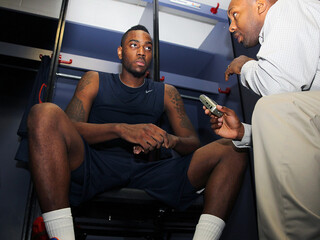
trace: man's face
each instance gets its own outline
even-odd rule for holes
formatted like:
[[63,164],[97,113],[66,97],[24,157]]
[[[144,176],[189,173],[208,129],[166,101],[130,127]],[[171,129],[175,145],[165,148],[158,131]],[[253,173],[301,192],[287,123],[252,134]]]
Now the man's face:
[[230,25],[229,30],[232,33],[239,43],[242,43],[244,47],[249,48],[247,47],[252,47],[258,44],[259,36],[260,31],[262,26],[258,12],[257,5],[258,3],[254,0],[232,0],[229,5],[228,12],[228,16],[231,21]]
[[136,77],[140,77],[144,76],[149,66],[152,59],[152,41],[150,36],[148,33],[141,30],[133,30],[128,33],[123,44],[123,46],[118,48],[118,55],[122,62],[123,68],[134,76]]

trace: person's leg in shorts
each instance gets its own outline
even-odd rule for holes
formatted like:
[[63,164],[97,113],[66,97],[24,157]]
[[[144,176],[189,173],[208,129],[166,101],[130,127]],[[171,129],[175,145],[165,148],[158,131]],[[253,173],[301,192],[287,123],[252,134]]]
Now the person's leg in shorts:
[[50,238],[64,236],[68,239],[74,239],[73,222],[69,205],[69,201],[68,197],[69,193],[70,172],[80,166],[84,158],[84,148],[82,139],[72,123],[62,109],[53,104],[47,103],[43,103],[34,106],[31,110],[29,115],[28,122],[30,166],[31,171],[40,206],[46,226],[46,228]]
[[199,149],[194,153],[187,173],[191,184],[193,186],[197,189],[205,188],[205,195],[204,208],[195,233],[194,239],[219,239],[225,224],[224,223],[230,214],[241,187],[244,173],[246,168],[248,156],[247,151],[235,148],[231,140],[221,139],[211,143]]
[[222,139],[211,143],[199,149],[192,155],[170,160],[163,160],[158,162],[148,163],[137,163],[129,187],[140,188],[144,190],[154,197],[173,207],[180,209],[184,209],[190,205],[197,196],[196,191],[205,188],[205,199],[203,213],[198,224],[194,239],[218,239],[222,232],[224,226],[224,222],[230,214],[241,187],[243,177],[247,164],[247,151],[235,148],[231,140]]
[[121,188],[127,185],[129,181],[130,172],[132,167],[132,157],[115,154],[107,150],[97,150],[93,148],[87,143],[83,141],[85,149],[85,158],[80,167],[71,172],[71,182],[70,186],[69,199],[71,206],[77,206],[84,202],[89,200],[98,194],[116,188]]

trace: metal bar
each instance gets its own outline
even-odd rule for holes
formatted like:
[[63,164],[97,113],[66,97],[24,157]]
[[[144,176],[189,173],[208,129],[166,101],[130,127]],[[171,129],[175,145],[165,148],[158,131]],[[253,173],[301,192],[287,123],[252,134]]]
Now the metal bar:
[[158,17],[159,9],[159,5],[158,0],[153,0],[153,75],[154,81],[160,81],[160,64],[159,45],[159,15]]
[[59,56],[64,33],[66,15],[67,11],[68,4],[69,0],[63,0],[62,2],[59,19],[56,36],[55,43],[53,51],[52,56],[49,73],[48,86],[45,99],[45,102],[51,102],[52,100],[53,93],[56,74],[58,68],[59,62]]
[[[56,76],[61,77],[73,79],[78,80],[82,79],[81,78],[80,76],[73,75],[61,73],[56,73]],[[193,96],[185,95],[181,94],[181,97],[187,99],[199,101],[199,98]]]
[[60,73],[56,73],[56,76],[68,78],[73,79],[79,80],[82,78],[79,76],[72,75]]
[[32,201],[34,200],[33,197],[34,192],[32,180],[31,182],[30,180],[28,194],[27,198],[27,202],[25,210],[24,220],[22,232],[21,240],[27,240],[31,239],[32,224],[32,220],[31,215],[33,210],[32,205],[33,207]]
[[197,97],[186,95],[181,94],[180,96],[183,98],[193,100],[199,101],[199,98]]
[[[54,83],[56,75],[57,67],[59,63],[59,56],[64,29],[65,19],[68,2],[68,0],[63,0],[61,7],[59,20],[57,30],[54,48],[50,65],[48,87],[46,94],[45,101],[47,102],[51,102],[53,93]],[[30,178],[30,183],[28,196],[25,215],[24,224],[22,232],[22,240],[31,240],[32,226],[36,212],[37,201],[36,196],[35,189],[34,189],[32,180]]]

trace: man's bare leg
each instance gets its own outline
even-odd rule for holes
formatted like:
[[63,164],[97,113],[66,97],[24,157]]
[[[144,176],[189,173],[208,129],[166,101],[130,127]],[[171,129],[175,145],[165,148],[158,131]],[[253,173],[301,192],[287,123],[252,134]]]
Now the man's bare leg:
[[[238,195],[242,182],[247,163],[248,156],[246,151],[235,148],[230,140],[224,139],[219,140],[211,143],[197,150],[193,155],[188,172],[188,176],[192,185],[199,189],[205,186],[205,196],[204,209],[200,221],[206,222],[209,229],[213,229],[215,228],[208,223],[211,221],[220,223],[221,228],[217,230],[217,237],[212,236],[207,239],[219,239],[224,226],[224,223],[231,212]],[[199,237],[201,227],[199,222],[194,239],[205,239],[204,236]]]
[[[43,103],[34,106],[31,110],[28,119],[28,132],[30,164],[30,169],[40,205],[44,219],[46,214],[50,213],[48,219],[54,220],[62,217],[56,214],[52,217],[51,213],[61,213],[65,214],[65,210],[71,214],[68,197],[70,181],[70,172],[80,166],[84,158],[84,148],[82,140],[72,123],[62,109],[53,104],[47,103]],[[58,239],[72,239],[72,237],[64,238],[62,236]],[[47,230],[50,236],[48,227],[46,223]],[[72,235],[74,235],[73,230],[72,224]]]

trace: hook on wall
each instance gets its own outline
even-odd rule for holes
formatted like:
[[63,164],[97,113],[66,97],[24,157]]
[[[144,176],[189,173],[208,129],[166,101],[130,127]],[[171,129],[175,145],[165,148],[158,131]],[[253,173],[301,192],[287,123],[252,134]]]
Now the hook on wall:
[[228,94],[226,95],[230,94],[231,90],[232,89],[228,87],[224,90],[223,90],[220,88],[218,88],[219,93]]
[[[70,64],[72,64],[73,60],[71,59],[69,59],[69,61],[64,60],[60,60],[63,58],[61,57],[63,56],[59,55],[59,63]],[[43,55],[41,53],[39,56],[40,60],[41,59]],[[52,58],[52,55],[51,56]]]
[[213,14],[216,14],[218,10],[219,6],[219,3],[217,3],[217,7],[214,8],[213,6],[210,10]]
[[69,61],[65,60],[62,60],[62,57],[63,56],[59,55],[59,63],[70,64],[72,64],[72,59],[69,59]]

